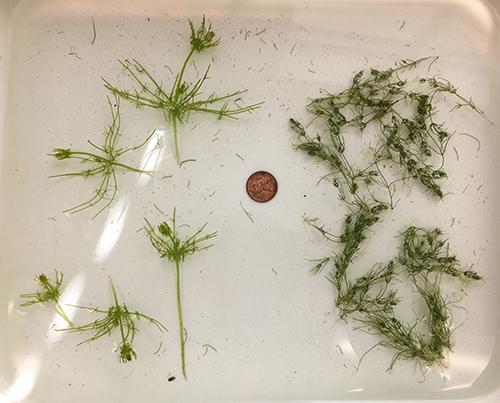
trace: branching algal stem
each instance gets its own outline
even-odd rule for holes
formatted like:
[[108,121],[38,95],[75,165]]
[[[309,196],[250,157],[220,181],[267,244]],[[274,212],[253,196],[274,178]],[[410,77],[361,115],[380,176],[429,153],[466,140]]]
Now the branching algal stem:
[[[237,115],[258,109],[265,102],[261,102],[244,107],[233,109],[229,109],[229,101],[234,98],[246,92],[248,90],[239,90],[223,96],[218,96],[213,93],[205,100],[196,99],[201,95],[201,88],[208,78],[210,64],[202,78],[193,85],[184,81],[185,71],[194,53],[200,53],[219,44],[220,39],[216,39],[210,23],[207,27],[204,16],[200,27],[195,29],[193,22],[189,21],[191,31],[190,42],[190,50],[179,72],[175,77],[170,93],[163,89],[162,82],[158,82],[146,69],[141,63],[133,58],[133,63],[120,61],[121,65],[133,78],[139,89],[131,91],[118,89],[103,78],[106,88],[116,95],[130,102],[138,107],[148,107],[162,110],[166,122],[173,123],[175,150],[178,163],[181,164],[178,136],[179,130],[179,125],[185,123],[192,112],[202,112],[214,115],[220,120],[224,117],[236,119]],[[222,106],[216,107],[216,103],[222,103]]]
[[58,160],[74,159],[86,164],[93,164],[95,167],[78,172],[54,175],[49,178],[74,176],[78,176],[86,179],[92,176],[103,176],[99,186],[95,191],[95,195],[87,201],[64,211],[64,212],[75,213],[91,208],[107,198],[107,202],[92,218],[92,220],[108,207],[109,207],[114,200],[118,191],[118,184],[115,170],[117,167],[138,173],[151,174],[153,171],[146,171],[118,162],[118,159],[125,153],[139,149],[145,145],[149,139],[153,136],[154,132],[142,143],[138,146],[125,149],[121,149],[117,148],[117,141],[120,134],[120,124],[119,99],[116,99],[116,112],[114,111],[113,106],[109,98],[108,101],[112,116],[112,122],[106,131],[104,145],[100,147],[89,141],[87,142],[102,154],[84,151],[73,151],[69,149],[55,148],[50,156],[54,157]]
[[[404,270],[399,274],[410,278],[417,292],[425,304],[426,314],[418,313],[414,323],[404,323],[395,317],[393,309],[399,301],[396,295],[396,291],[389,286],[396,277],[394,271],[372,270],[366,275],[358,278],[349,289],[350,293],[343,296],[346,300],[345,305],[352,308],[348,314],[356,314],[354,319],[362,324],[357,328],[372,334],[382,336],[383,340],[376,344],[396,351],[388,370],[392,370],[398,359],[415,360],[423,371],[435,364],[442,368],[447,366],[448,353],[452,348],[451,334],[452,314],[440,284],[445,275],[466,281],[476,281],[483,278],[470,268],[464,271],[457,257],[449,253],[449,245],[440,229],[417,228],[412,226],[401,234],[402,244],[399,255],[389,264],[394,266],[398,263]],[[425,333],[416,327],[426,328]],[[382,282],[385,287],[379,287]]]
[[187,256],[199,251],[205,250],[211,247],[211,244],[202,246],[201,244],[217,236],[217,232],[201,235],[208,223],[206,223],[192,235],[187,237],[183,240],[180,239],[176,222],[176,209],[174,209],[170,226],[167,222],[163,222],[155,229],[146,218],[146,224],[145,229],[148,234],[153,247],[157,250],[161,258],[166,258],[171,262],[175,262],[176,268],[176,287],[180,334],[182,369],[184,377],[187,381],[185,358],[185,332],[181,302],[181,273],[180,264],[184,261]]
[[[430,281],[426,275],[411,277],[415,287],[425,303],[427,310],[426,317],[417,317],[415,323],[411,324],[402,322],[391,312],[369,310],[362,313],[355,319],[363,324],[356,328],[384,338],[377,345],[397,351],[391,361],[388,371],[391,371],[398,360],[415,360],[423,372],[436,363],[440,367],[447,367],[448,352],[452,350],[451,333],[451,314],[447,302],[443,297],[442,291],[437,280]],[[417,330],[418,326],[425,322],[427,326],[427,332],[423,333]]]
[[71,326],[73,326],[72,322],[64,311],[59,302],[60,294],[60,289],[62,284],[63,278],[63,273],[59,273],[55,269],[55,281],[50,280],[44,273],[40,275],[35,277],[35,281],[45,290],[43,292],[37,291],[36,293],[28,294],[22,294],[21,297],[24,298],[31,298],[32,300],[26,302],[20,305],[23,306],[30,306],[38,303],[42,303],[51,301],[55,303],[58,310],[61,315],[67,323]]
[[97,313],[106,315],[105,317],[81,326],[74,326],[64,329],[57,329],[58,331],[77,332],[83,332],[90,331],[94,332],[94,336],[79,343],[79,345],[95,340],[105,335],[110,335],[113,330],[118,327],[120,331],[121,341],[116,350],[118,354],[119,361],[123,363],[127,363],[137,358],[137,354],[133,348],[133,343],[135,335],[138,330],[135,324],[135,320],[144,319],[153,324],[162,332],[167,330],[160,322],[153,318],[137,311],[130,311],[124,303],[120,305],[117,295],[115,287],[111,277],[110,282],[113,295],[114,305],[110,307],[107,311],[96,308],[73,305],[69,305],[77,308],[89,310],[93,313]]

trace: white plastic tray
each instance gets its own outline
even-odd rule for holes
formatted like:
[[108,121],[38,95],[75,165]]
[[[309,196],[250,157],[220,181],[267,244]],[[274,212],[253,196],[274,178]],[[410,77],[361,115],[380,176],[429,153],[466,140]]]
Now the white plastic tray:
[[[3,0],[0,5],[0,198],[0,402],[203,402],[478,401],[488,403],[500,401],[500,279],[497,273],[500,256],[499,184],[500,22],[494,5],[479,0],[379,1],[147,1]],[[322,275],[310,277],[308,260],[319,256],[330,248],[303,221],[303,215],[320,216],[339,229],[346,212],[333,187],[317,181],[326,170],[292,148],[293,135],[288,126],[289,117],[305,118],[306,98],[318,96],[321,87],[334,92],[345,88],[354,72],[368,67],[388,68],[401,59],[440,56],[431,73],[445,76],[487,113],[496,127],[469,113],[446,122],[452,130],[471,133],[481,141],[480,150],[472,137],[456,135],[450,152],[445,202],[437,202],[417,195],[385,218],[393,233],[407,224],[417,222],[445,228],[455,251],[485,277],[485,282],[468,290],[456,313],[455,345],[448,370],[430,370],[424,377],[411,363],[400,361],[392,372],[386,372],[393,352],[374,349],[357,369],[360,357],[376,343],[373,336],[354,331],[353,324],[337,321],[332,286]],[[194,116],[181,130],[182,157],[197,160],[177,166],[173,152],[171,128],[157,111],[140,110],[122,101],[123,140],[134,143],[156,129],[159,134],[156,173],[149,180],[131,173],[121,174],[117,202],[92,222],[90,210],[67,217],[62,211],[81,202],[92,193],[96,182],[75,178],[47,179],[75,167],[47,156],[55,147],[87,147],[87,140],[98,141],[110,118],[102,77],[129,89],[132,83],[117,61],[136,58],[164,81],[170,83],[188,51],[189,18],[197,25],[205,14],[222,43],[196,58],[188,73],[191,81],[211,63],[212,67],[205,93],[247,89],[240,106],[265,100],[263,108],[234,122]],[[142,321],[135,344],[138,360],[121,365],[112,351],[117,335],[77,347],[83,335],[56,333],[53,328],[64,325],[49,307],[22,308],[20,295],[36,288],[34,276],[56,270],[65,274],[65,301],[104,308],[112,303],[108,277],[113,277],[120,297],[129,306],[159,319],[170,331],[164,335]],[[188,382],[181,378],[174,267],[158,258],[141,228],[146,217],[154,223],[168,218],[176,206],[179,221],[194,227],[208,221],[207,231],[219,231],[213,248],[186,259],[183,282]],[[246,178],[257,169],[273,172],[279,183],[278,194],[270,203],[255,204],[245,193]],[[364,250],[364,258],[380,261],[389,255],[383,248],[375,246]],[[375,232],[376,239],[390,243],[393,236]],[[142,151],[129,158],[139,165]]]

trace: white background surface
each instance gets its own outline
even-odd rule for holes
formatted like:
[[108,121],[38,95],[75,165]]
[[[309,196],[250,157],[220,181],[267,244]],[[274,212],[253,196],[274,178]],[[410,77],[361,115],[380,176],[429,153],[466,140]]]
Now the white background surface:
[[[481,398],[481,402],[493,402],[499,385],[498,216],[498,130],[468,111],[446,120],[449,129],[458,131],[447,159],[450,176],[444,186],[450,194],[440,203],[414,192],[373,231],[375,242],[363,249],[363,261],[378,262],[395,255],[394,234],[412,224],[445,228],[453,250],[485,277],[485,283],[470,289],[454,311],[454,324],[463,323],[454,335],[456,343],[448,371],[431,370],[424,377],[409,362],[399,362],[392,373],[385,372],[393,353],[378,348],[369,354],[357,372],[358,359],[377,342],[373,336],[354,331],[352,323],[340,323],[335,313],[333,288],[323,275],[310,277],[308,260],[329,252],[329,245],[303,223],[303,215],[320,216],[338,233],[346,213],[331,185],[316,182],[328,171],[292,148],[293,136],[286,123],[291,116],[305,120],[306,98],[318,96],[321,87],[333,92],[344,89],[355,71],[371,67],[385,69],[402,59],[439,55],[430,73],[441,74],[474,100],[497,125],[499,93],[499,26],[495,11],[479,1],[246,2],[167,2],[43,0],[5,3],[1,7],[2,139],[1,143],[0,266],[0,401],[53,402],[121,401],[224,402],[424,400],[433,401]],[[157,111],[137,109],[122,101],[123,145],[137,145],[156,128],[158,135],[156,174],[149,178],[120,172],[118,201],[91,223],[91,210],[68,217],[61,212],[87,199],[97,183],[91,179],[47,179],[51,175],[80,168],[47,156],[55,147],[87,148],[87,139],[98,143],[110,118],[102,77],[122,88],[133,87],[117,60],[136,58],[169,87],[189,49],[188,17],[198,25],[204,13],[221,39],[220,46],[195,57],[186,79],[193,80],[211,63],[210,79],[205,86],[206,94],[248,88],[242,104],[266,101],[261,109],[234,122],[195,116],[181,129],[182,158],[197,160],[177,166],[173,152],[172,130]],[[108,276],[113,278],[124,303],[161,321],[171,332],[164,334],[142,322],[135,344],[138,359],[128,365],[119,364],[112,350],[118,334],[76,348],[84,335],[55,333],[52,326],[63,326],[49,307],[20,308],[20,295],[35,289],[34,276],[56,270],[64,272],[68,302],[105,308],[112,304]],[[145,216],[152,222],[167,220],[176,206],[179,221],[197,227],[208,221],[207,231],[219,231],[213,248],[186,259],[183,281],[188,383],[181,378],[174,268],[158,258],[141,228]],[[245,193],[246,178],[256,170],[269,170],[279,182],[278,195],[266,205],[252,202]],[[141,164],[142,151],[128,157],[131,165]],[[480,139],[481,147],[471,138],[459,134],[466,131]],[[74,321],[92,318],[80,311]],[[92,17],[97,29],[93,45]]]

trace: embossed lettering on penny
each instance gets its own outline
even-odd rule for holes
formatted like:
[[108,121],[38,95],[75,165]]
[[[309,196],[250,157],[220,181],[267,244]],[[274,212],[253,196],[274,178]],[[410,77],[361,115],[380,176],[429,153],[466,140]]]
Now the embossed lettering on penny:
[[258,202],[266,202],[272,199],[275,195],[277,191],[278,187],[277,181],[273,175],[265,171],[258,171],[253,174],[248,178],[246,186],[247,192],[252,199]]

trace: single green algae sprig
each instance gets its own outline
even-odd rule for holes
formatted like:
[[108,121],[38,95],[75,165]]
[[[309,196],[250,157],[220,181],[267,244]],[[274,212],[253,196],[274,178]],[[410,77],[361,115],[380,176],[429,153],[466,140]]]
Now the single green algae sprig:
[[147,107],[162,110],[165,122],[173,124],[175,151],[177,162],[181,165],[181,160],[178,136],[179,132],[179,126],[187,121],[191,113],[206,113],[216,116],[219,120],[223,118],[231,118],[236,119],[239,114],[251,112],[259,108],[265,102],[261,102],[244,107],[230,108],[230,100],[235,99],[247,91],[246,89],[234,91],[221,96],[214,93],[203,99],[199,99],[202,94],[201,88],[209,76],[210,64],[201,79],[192,84],[185,81],[184,76],[190,61],[195,53],[200,53],[206,50],[217,46],[220,42],[220,38],[216,39],[210,23],[207,27],[204,16],[201,25],[196,29],[193,22],[189,20],[191,33],[190,38],[190,50],[180,70],[174,80],[170,91],[165,90],[162,82],[155,79],[141,63],[135,59],[131,62],[119,61],[123,68],[134,80],[139,89],[132,90],[120,90],[104,78],[105,87],[117,96],[123,98],[138,107]]
[[203,235],[202,233],[208,223],[206,223],[191,236],[186,236],[183,241],[179,236],[178,227],[176,221],[176,210],[174,207],[171,223],[163,222],[155,228],[145,219],[146,223],[145,228],[152,244],[159,254],[161,258],[166,258],[176,266],[176,287],[180,335],[182,370],[185,379],[187,380],[185,358],[185,331],[183,322],[183,318],[181,292],[181,263],[183,263],[186,257],[200,251],[205,250],[213,246],[212,244],[206,245],[205,242],[217,236],[217,232],[208,233]]
[[161,332],[168,331],[160,322],[153,318],[137,311],[133,311],[129,310],[125,303],[120,304],[117,295],[115,287],[111,277],[110,282],[113,295],[114,304],[107,310],[101,310],[97,308],[87,307],[76,305],[69,305],[77,308],[89,310],[91,312],[105,315],[104,317],[80,326],[73,326],[63,329],[56,329],[59,331],[66,331],[71,333],[78,332],[94,332],[94,336],[79,343],[79,345],[96,340],[101,337],[106,335],[110,336],[115,328],[119,328],[121,340],[116,349],[118,354],[118,358],[121,363],[127,363],[138,357],[133,347],[133,343],[138,329],[136,325],[135,320],[143,319],[155,325]]
[[74,151],[71,149],[56,148],[50,155],[59,160],[73,159],[91,167],[78,172],[59,174],[50,176],[50,178],[65,177],[81,177],[85,180],[94,176],[98,176],[102,177],[101,181],[98,187],[94,192],[94,196],[85,202],[63,211],[73,214],[91,208],[104,201],[104,206],[91,218],[93,219],[110,206],[115,199],[119,188],[115,169],[119,168],[138,173],[151,174],[153,171],[147,171],[132,167],[119,161],[124,154],[128,152],[137,150],[143,147],[153,135],[153,131],[144,142],[137,146],[124,149],[117,147],[118,140],[121,135],[120,131],[121,119],[119,110],[120,106],[119,99],[116,99],[116,113],[109,97],[108,102],[112,116],[112,124],[106,129],[104,143],[102,146],[98,146],[90,141],[87,142],[97,151]]

